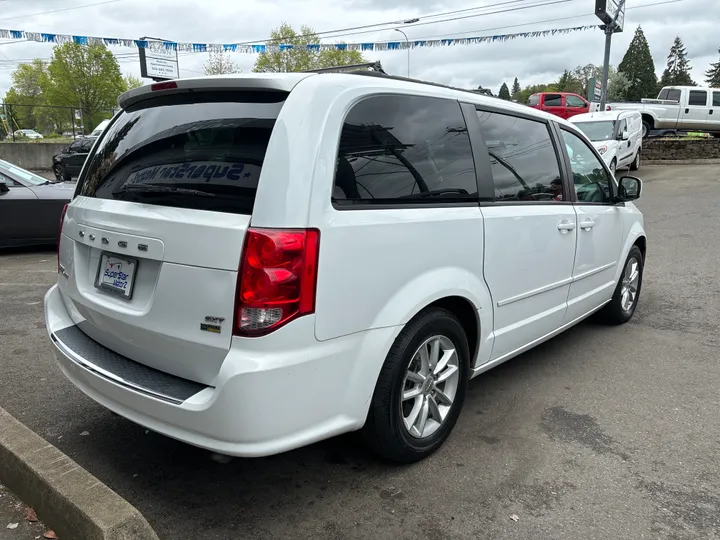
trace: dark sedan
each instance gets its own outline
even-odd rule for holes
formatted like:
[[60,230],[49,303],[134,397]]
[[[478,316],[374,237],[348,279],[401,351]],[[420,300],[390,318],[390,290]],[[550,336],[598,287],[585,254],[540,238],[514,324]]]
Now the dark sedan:
[[53,244],[57,242],[59,223],[63,208],[72,198],[75,188],[75,184],[64,182],[52,182],[0,159],[0,248],[33,245]]
[[98,137],[82,137],[73,141],[67,149],[53,157],[53,171],[58,181],[68,181],[79,176],[80,172],[93,144]]

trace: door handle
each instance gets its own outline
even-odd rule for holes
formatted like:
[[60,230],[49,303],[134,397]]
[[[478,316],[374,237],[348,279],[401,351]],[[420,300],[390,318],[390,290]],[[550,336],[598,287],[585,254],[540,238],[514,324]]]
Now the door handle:
[[589,231],[595,226],[595,222],[591,220],[583,220],[580,225],[581,229],[588,231]]
[[713,113],[713,109],[710,109],[709,114],[712,115]]
[[685,114],[689,114],[689,108],[686,108],[685,110]]
[[564,220],[558,224],[557,229],[562,232],[560,233],[566,234],[570,231],[575,230],[576,226],[575,222],[570,222],[566,220]]

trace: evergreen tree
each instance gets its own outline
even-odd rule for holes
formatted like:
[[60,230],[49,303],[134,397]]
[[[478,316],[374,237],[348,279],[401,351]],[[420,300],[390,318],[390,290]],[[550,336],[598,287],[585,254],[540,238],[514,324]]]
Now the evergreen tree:
[[[705,75],[707,84],[712,87],[716,87],[720,88],[720,60],[715,63],[711,63],[710,68],[706,71]],[[718,53],[720,53],[720,49],[718,49]]]
[[521,92],[521,87],[517,77],[515,77],[514,81],[512,86],[511,95],[514,99],[516,99],[518,94]]
[[510,93],[508,87],[506,83],[503,83],[499,91],[498,95],[499,99],[510,100]]
[[632,40],[619,66],[618,70],[628,78],[630,84],[627,90],[626,98],[630,101],[638,101],[644,98],[655,97],[657,93],[657,77],[655,72],[655,68],[648,43],[640,26],[638,27]]
[[690,72],[691,67],[687,57],[687,52],[679,35],[674,41],[667,59],[667,64],[660,82],[660,86],[695,86],[695,82],[691,79]]

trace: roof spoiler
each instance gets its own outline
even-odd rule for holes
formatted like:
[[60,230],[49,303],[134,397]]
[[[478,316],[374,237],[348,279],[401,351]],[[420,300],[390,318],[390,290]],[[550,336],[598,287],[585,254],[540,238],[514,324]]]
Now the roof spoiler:
[[308,73],[324,73],[345,72],[368,71],[372,71],[384,74],[386,74],[380,62],[377,61],[368,63],[349,65],[340,66],[310,70],[304,71]]

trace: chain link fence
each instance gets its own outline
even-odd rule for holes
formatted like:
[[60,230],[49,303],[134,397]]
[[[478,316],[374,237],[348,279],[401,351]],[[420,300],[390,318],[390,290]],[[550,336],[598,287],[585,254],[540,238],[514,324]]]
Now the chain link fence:
[[0,141],[7,142],[36,142],[62,140],[71,140],[84,135],[89,135],[101,121],[111,118],[118,109],[114,108],[103,108],[91,110],[65,106],[12,104],[5,102],[0,105]]

